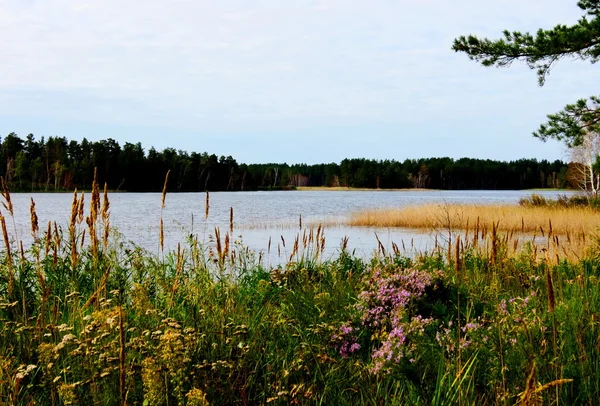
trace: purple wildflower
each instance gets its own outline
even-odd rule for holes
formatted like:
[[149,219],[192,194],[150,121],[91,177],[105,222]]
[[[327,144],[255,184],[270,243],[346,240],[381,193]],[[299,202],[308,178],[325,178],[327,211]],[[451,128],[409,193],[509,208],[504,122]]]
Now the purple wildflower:
[[356,342],[357,338],[352,334],[355,331],[353,327],[345,323],[340,328],[338,334],[334,334],[331,339],[335,347],[337,347],[339,353],[343,358],[347,358],[351,354],[356,352],[362,347]]

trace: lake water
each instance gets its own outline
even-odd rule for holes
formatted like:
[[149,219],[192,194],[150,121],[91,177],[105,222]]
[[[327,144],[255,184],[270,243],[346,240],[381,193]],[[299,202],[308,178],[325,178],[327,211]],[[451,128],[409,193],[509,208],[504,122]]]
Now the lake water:
[[[190,193],[168,194],[166,198],[166,207],[162,213],[165,227],[165,249],[173,249],[190,234],[197,234],[200,240],[209,245],[209,237],[218,226],[223,236],[229,227],[230,207],[234,213],[234,235],[253,251],[265,253],[267,263],[281,262],[284,254],[289,255],[293,241],[299,231],[299,219],[301,215],[304,227],[321,222],[333,223],[343,221],[350,213],[364,209],[398,207],[428,203],[467,203],[486,204],[517,203],[520,198],[532,195],[531,191],[284,191],[262,192],[210,192],[210,207],[208,219],[205,218],[206,193]],[[161,213],[161,195],[157,193],[116,193],[110,195],[111,226],[117,228],[124,238],[155,253],[159,251],[159,224]],[[383,244],[389,249],[393,241],[401,247],[403,242],[408,251],[412,245],[419,250],[430,249],[433,245],[433,238],[428,234],[412,230],[395,228],[352,228],[345,226],[325,226],[326,241],[325,256],[329,257],[337,255],[343,237],[348,236],[348,248],[355,251],[357,255],[369,255],[377,246],[376,233]],[[49,221],[55,221],[66,230],[70,215],[72,194],[14,193],[12,197],[15,215],[15,228],[11,219],[6,219],[11,238],[21,239],[26,243],[31,242],[29,209],[30,197],[34,199],[41,229]],[[566,192],[536,191],[540,195],[553,198]],[[272,251],[266,256],[270,238]],[[86,213],[90,195],[86,193]],[[283,248],[282,235],[288,246]],[[277,244],[281,253],[279,258]]]

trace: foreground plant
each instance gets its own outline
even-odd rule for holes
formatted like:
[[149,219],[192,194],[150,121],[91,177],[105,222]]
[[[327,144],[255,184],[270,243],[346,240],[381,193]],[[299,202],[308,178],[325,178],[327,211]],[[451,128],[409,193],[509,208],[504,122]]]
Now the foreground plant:
[[216,232],[204,247],[194,235],[172,252],[153,254],[120,241],[114,230],[105,238],[109,224],[108,202],[95,187],[91,197],[91,214],[83,215],[83,195],[74,195],[71,225],[64,234],[53,222],[41,233],[32,204],[32,231],[37,240],[27,250],[7,239],[0,260],[0,404],[150,404],[155,405],[260,404],[463,404],[534,403],[593,404],[600,395],[600,351],[597,342],[600,326],[600,253],[596,246],[578,260],[555,259],[535,249],[508,250],[511,241],[496,232],[456,240],[451,252],[438,250],[408,258],[395,246],[389,255],[383,246],[366,261],[348,253],[344,242],[337,258],[322,261],[323,229],[300,233],[287,263],[268,269],[239,242],[229,243]]

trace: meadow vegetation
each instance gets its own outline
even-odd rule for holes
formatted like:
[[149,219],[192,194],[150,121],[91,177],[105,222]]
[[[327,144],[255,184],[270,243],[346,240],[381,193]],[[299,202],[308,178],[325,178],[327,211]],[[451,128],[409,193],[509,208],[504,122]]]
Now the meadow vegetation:
[[[110,225],[110,202],[95,182],[87,211],[84,195],[74,194],[70,225],[65,231],[52,222],[40,229],[33,200],[31,204],[31,229],[35,242],[27,249],[9,232],[12,204],[7,189],[3,193],[6,217],[0,217],[4,246],[0,264],[0,404],[96,404],[166,405],[251,404],[395,404],[399,405],[574,404],[595,404],[600,396],[600,248],[590,233],[580,258],[564,257],[558,249],[550,256],[550,238],[541,246],[529,242],[518,246],[497,227],[486,233],[451,234],[433,250],[408,258],[397,245],[382,246],[368,260],[354,256],[343,240],[337,258],[322,260],[325,237],[322,227],[300,230],[295,242],[289,242],[288,263],[270,269],[264,266],[259,253],[251,253],[234,236],[233,210],[228,230],[214,229],[208,242],[191,235],[173,252],[150,253],[121,241]],[[207,193],[206,218],[210,207]]]

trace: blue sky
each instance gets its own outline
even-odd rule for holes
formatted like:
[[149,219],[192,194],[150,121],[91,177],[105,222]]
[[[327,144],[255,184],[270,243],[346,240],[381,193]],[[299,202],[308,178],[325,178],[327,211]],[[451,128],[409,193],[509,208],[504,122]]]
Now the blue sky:
[[597,67],[582,61],[563,60],[552,71],[545,86],[539,88],[535,72],[518,63],[507,69],[485,68],[450,50],[453,37],[470,33],[496,38],[503,29],[530,30],[574,23],[582,15],[574,0],[363,0],[218,0],[0,0],[0,133],[56,135],[78,140],[112,138],[122,143],[140,141],[147,150],[150,146],[231,155],[241,162],[338,162],[346,156],[398,160],[431,156],[472,157],[508,160],[528,157],[552,159],[565,158],[564,146],[557,142],[541,142],[530,135],[547,116],[579,98],[594,94],[592,83],[598,83]]

